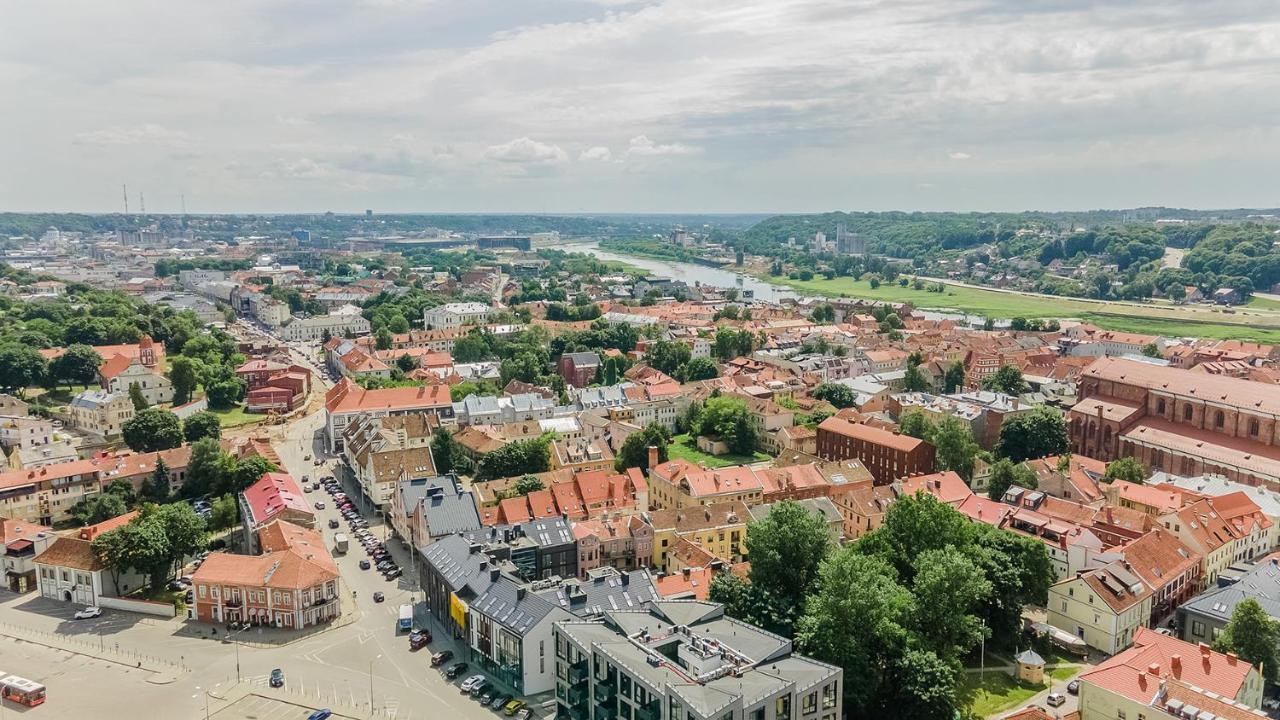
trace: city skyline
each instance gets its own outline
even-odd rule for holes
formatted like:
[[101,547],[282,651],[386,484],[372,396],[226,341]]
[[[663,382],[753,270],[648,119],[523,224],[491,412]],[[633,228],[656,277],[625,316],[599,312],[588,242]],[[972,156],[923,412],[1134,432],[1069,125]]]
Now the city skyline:
[[1280,8],[1256,2],[1087,4],[986,2],[677,2],[610,0],[508,4],[443,0],[370,0],[366,2],[171,4],[158,8],[135,2],[11,8],[14,36],[0,51],[0,83],[16,109],[3,119],[10,172],[0,186],[4,211],[122,211],[121,183],[128,183],[132,211],[143,192],[150,212],[244,212],[311,212],[754,213],[860,210],[1006,210],[1152,206],[1217,208],[1273,206],[1269,171],[1277,159],[1273,65],[1280,54]]

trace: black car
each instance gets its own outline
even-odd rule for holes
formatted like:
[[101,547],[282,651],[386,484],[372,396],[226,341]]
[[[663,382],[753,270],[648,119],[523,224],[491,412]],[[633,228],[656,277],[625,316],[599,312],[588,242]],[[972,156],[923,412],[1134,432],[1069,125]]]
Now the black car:
[[331,518],[328,522],[329,529],[338,529],[340,526],[339,520]]
[[477,697],[482,706],[488,707],[490,705],[498,694],[496,690],[491,688],[484,691]]
[[469,665],[465,662],[460,662],[451,666],[446,670],[445,675],[446,678],[451,680],[456,678],[463,673],[467,671]]
[[284,683],[284,675],[282,670],[278,668],[271,670],[269,678],[269,683],[271,687],[282,687]]
[[499,693],[488,703],[488,707],[493,710],[500,710],[509,702],[513,699],[511,695],[503,693]]
[[382,592],[378,591],[373,593],[373,599],[375,603],[380,603],[384,601],[385,597]]
[[430,665],[434,667],[440,666],[452,659],[455,654],[450,650],[443,650],[436,653],[431,656]]
[[359,565],[360,569],[365,570],[370,569],[371,565],[368,560],[360,560]]

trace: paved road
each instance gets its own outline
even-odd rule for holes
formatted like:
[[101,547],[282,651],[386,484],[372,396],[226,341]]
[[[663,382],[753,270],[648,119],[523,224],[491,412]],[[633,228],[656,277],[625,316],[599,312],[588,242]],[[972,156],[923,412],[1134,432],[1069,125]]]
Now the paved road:
[[[374,709],[396,719],[446,716],[466,720],[492,719],[495,714],[466,698],[429,665],[430,652],[448,647],[462,655],[445,641],[438,627],[431,648],[411,653],[405,636],[395,628],[398,606],[411,600],[414,588],[408,576],[389,582],[374,571],[360,571],[358,561],[368,556],[354,541],[348,554],[336,558],[345,590],[357,592],[349,624],[317,632],[285,645],[273,644],[289,635],[276,630],[250,631],[240,638],[246,642],[224,643],[210,638],[224,628],[182,620],[166,620],[110,610],[96,620],[76,621],[71,618],[77,607],[31,595],[18,596],[0,591],[0,622],[61,634],[106,647],[161,657],[194,669],[174,684],[186,688],[181,692],[147,691],[137,697],[156,698],[156,706],[175,711],[191,705],[201,692],[192,688],[228,687],[239,677],[264,686],[273,667],[284,671],[288,688],[315,696],[315,707],[336,703]],[[286,470],[298,478],[331,473],[330,464],[318,467],[303,458],[322,449],[322,413],[314,413],[283,428],[284,439],[275,443]],[[65,694],[76,695],[96,681],[94,663],[66,664]],[[305,495],[311,501],[324,501],[325,509],[317,512],[323,535],[331,547],[334,532],[327,527],[329,518],[339,518],[329,495],[322,490]],[[407,570],[412,567],[406,551],[396,540],[387,544],[398,563]],[[31,678],[55,687],[45,679],[61,676],[34,664]],[[379,537],[385,536],[379,520],[372,516],[368,522]],[[374,590],[386,593],[385,603],[373,603]],[[0,666],[8,664],[9,656],[0,645]],[[184,711],[169,717],[196,717]]]

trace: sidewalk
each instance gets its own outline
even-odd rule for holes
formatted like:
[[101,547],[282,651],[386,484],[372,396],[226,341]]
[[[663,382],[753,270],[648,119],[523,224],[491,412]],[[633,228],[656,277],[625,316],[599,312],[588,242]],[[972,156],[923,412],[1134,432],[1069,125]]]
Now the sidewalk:
[[154,673],[147,681],[156,684],[167,684],[175,681],[190,670],[184,664],[157,657],[123,649],[115,642],[108,643],[100,637],[98,642],[85,641],[65,635],[40,631],[0,622],[0,635],[23,641],[123,665],[143,669]]

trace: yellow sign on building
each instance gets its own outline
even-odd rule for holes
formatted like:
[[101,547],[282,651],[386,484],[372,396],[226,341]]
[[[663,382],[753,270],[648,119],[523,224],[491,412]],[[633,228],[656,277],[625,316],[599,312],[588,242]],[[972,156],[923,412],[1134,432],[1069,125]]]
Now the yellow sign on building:
[[466,625],[466,621],[467,605],[454,593],[450,593],[450,615],[459,629],[464,629]]

